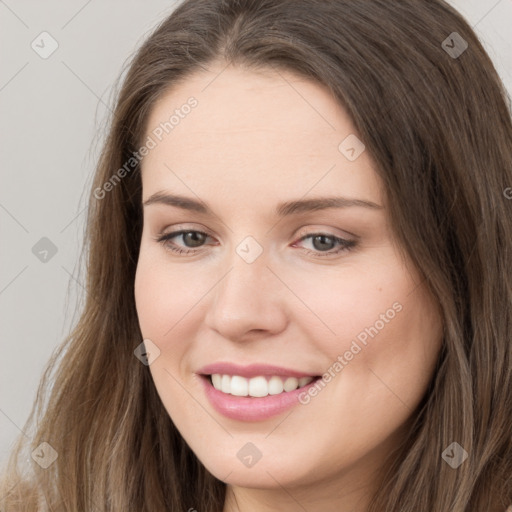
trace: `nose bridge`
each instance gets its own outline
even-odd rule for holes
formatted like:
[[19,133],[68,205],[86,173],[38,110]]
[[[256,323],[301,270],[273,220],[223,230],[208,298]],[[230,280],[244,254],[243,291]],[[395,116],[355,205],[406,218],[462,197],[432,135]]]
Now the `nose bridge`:
[[263,304],[269,301],[268,292],[270,270],[267,268],[268,256],[262,245],[257,242],[251,236],[251,239],[245,239],[236,246],[234,252],[226,258],[228,272],[217,288],[216,298],[219,306],[222,302],[224,307],[235,308],[241,313],[246,309],[260,309]]
[[267,267],[268,255],[262,244],[256,241],[254,237],[248,236],[239,243],[225,261],[225,270],[221,279],[212,291],[213,295],[206,318],[210,327],[216,330],[226,337],[234,339],[242,337],[247,331],[254,330],[277,331],[283,328],[286,322],[286,315],[281,301],[282,295],[278,288],[283,286]]

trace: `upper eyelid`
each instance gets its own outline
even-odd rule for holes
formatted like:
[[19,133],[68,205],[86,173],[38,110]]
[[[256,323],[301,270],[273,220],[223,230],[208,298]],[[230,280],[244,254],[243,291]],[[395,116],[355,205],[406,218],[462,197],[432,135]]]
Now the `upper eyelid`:
[[[296,236],[297,239],[292,243],[296,243],[316,236],[326,236],[331,237],[336,240],[342,240],[345,242],[357,242],[361,238],[353,234],[354,239],[347,238],[343,235],[337,235],[331,232],[327,229],[323,230],[322,229],[312,230],[313,231],[298,233]],[[171,230],[167,233],[162,232],[158,235],[157,239],[170,239],[181,236],[190,232],[200,233],[205,235],[210,238],[216,238],[206,231],[200,229],[180,228]]]
[[311,230],[306,231],[302,231],[301,227],[296,236],[300,238],[317,234],[318,235],[322,235],[320,234],[331,236],[338,238],[346,239],[347,236],[353,238],[354,241],[358,241],[361,237],[345,230],[338,230],[343,232],[345,234],[337,234],[333,231],[338,231],[333,228],[311,228]]
[[215,238],[214,235],[210,234],[211,233],[206,230],[202,229],[180,228],[176,228],[171,230],[167,232],[163,231],[159,233],[158,234],[159,237],[167,237],[171,238],[182,235],[189,232],[192,232],[204,234],[209,237],[211,238]]
[[[337,228],[317,227],[309,227],[308,231],[304,231],[305,227],[301,225],[301,227],[293,231],[297,234],[293,235],[300,238],[306,236],[316,234],[322,234],[332,236],[339,238],[346,238],[347,235],[356,241],[362,238],[358,235],[348,231]],[[170,231],[166,233],[165,228],[159,231],[158,236],[164,236],[172,233],[177,234],[180,232],[201,232],[215,239],[215,237],[210,230],[204,227],[191,227],[184,225],[176,224]],[[342,234],[337,234],[333,231],[342,231]],[[314,224],[307,226],[316,226]]]

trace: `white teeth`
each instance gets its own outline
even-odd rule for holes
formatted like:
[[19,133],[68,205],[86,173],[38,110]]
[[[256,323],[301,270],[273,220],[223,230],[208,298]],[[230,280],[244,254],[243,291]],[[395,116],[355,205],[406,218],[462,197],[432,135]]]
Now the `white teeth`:
[[238,396],[247,396],[249,393],[249,385],[247,379],[237,376],[231,377],[230,390],[229,392],[233,395]]
[[284,389],[283,382],[281,378],[276,376],[272,376],[268,382],[268,391],[270,395],[274,395],[282,393]]
[[249,379],[249,395],[255,397],[263,397],[268,395],[268,387],[267,380],[262,375],[261,377],[257,377]]
[[303,377],[299,379],[298,383],[298,387],[303,387],[311,382],[312,382],[313,378],[311,377]]
[[303,377],[299,379],[293,377],[289,377],[283,380],[280,376],[273,376],[268,379],[263,376],[254,377],[250,379],[235,375],[235,376],[216,374],[210,375],[214,388],[224,393],[239,396],[264,397],[268,395],[276,395],[285,392],[293,391],[299,387],[303,387],[313,381],[313,377]]
[[226,375],[222,375],[221,386],[221,390],[225,393],[230,393],[230,376]]
[[284,390],[287,392],[297,389],[298,385],[298,379],[294,377],[288,377],[284,383]]
[[212,375],[211,375],[213,386],[220,391],[221,387],[222,378],[220,374],[214,374]]

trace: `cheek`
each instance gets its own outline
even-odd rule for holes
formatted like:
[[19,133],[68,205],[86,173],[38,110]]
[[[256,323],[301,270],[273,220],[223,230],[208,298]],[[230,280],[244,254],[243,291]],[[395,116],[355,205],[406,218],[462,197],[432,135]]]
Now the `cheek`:
[[204,414],[202,410],[191,409],[190,392],[199,394],[200,388],[190,388],[190,383],[184,385],[182,371],[183,357],[189,345],[188,341],[192,335],[190,331],[198,322],[189,322],[196,310],[195,305],[210,286],[205,282],[190,282],[180,266],[167,265],[153,255],[141,252],[136,273],[134,287],[135,300],[139,324],[143,338],[151,340],[160,350],[160,354],[149,367],[156,389],[169,416],[179,425],[187,425],[192,432],[194,423],[200,424]]
[[[404,267],[396,256],[390,252],[389,256],[374,262],[373,267],[339,269],[323,279],[313,275],[296,282],[295,292],[300,297],[305,297],[308,306],[316,315],[302,316],[301,327],[308,333],[306,337],[316,345],[315,350],[324,354],[325,368],[333,375],[345,375],[346,385],[357,395],[356,390],[374,390],[386,395],[385,387],[379,377],[404,397],[404,402],[415,402],[422,393],[431,376],[442,341],[442,325],[440,311],[434,299],[424,286],[418,286],[422,279]],[[311,318],[307,323],[303,318]]]
[[134,289],[137,313],[142,334],[144,338],[161,338],[164,333],[172,326],[172,317],[176,305],[173,301],[174,294],[169,290],[170,280],[166,276],[161,274],[156,266],[150,266],[141,258],[137,267]]
[[178,326],[183,327],[186,323],[187,316],[194,307],[211,286],[207,281],[198,279],[194,273],[188,271],[181,265],[167,265],[158,258],[151,259],[151,255],[144,255],[142,253],[138,263],[135,279],[134,290],[136,306],[141,331],[144,337],[154,339],[160,343],[166,339],[175,338],[172,334]]
[[[325,315],[322,319],[337,333],[328,337],[311,335],[309,339],[316,340],[316,349],[326,356],[324,384],[319,385],[317,390],[302,398],[307,410],[309,406],[318,414],[320,429],[327,439],[332,433],[331,425],[335,425],[340,437],[332,441],[333,458],[331,462],[335,465],[341,450],[349,458],[358,456],[360,450],[383,441],[403,424],[415,409],[427,390],[442,341],[442,324],[437,305],[424,287],[415,288],[419,282],[397,268],[388,267],[387,271],[364,282],[344,280],[344,291],[331,294],[330,301],[321,294],[309,297]],[[348,437],[353,442],[350,449],[344,444]],[[346,289],[355,291],[352,295]]]
[[[372,266],[362,264],[341,266],[327,271],[312,273],[302,273],[299,278],[289,275],[289,281],[294,283],[294,293],[308,306],[309,312],[305,310],[304,304],[297,302],[293,309],[296,321],[304,327],[309,324],[309,339],[322,346],[322,351],[335,356],[349,349],[353,340],[358,340],[363,347],[379,332],[390,331],[390,325],[400,323],[399,319],[405,306],[404,302],[409,302],[407,296],[414,287],[414,283],[404,271],[397,261],[388,256],[380,261],[373,261]],[[306,318],[310,319],[305,323]]]
[[393,287],[369,295],[364,310],[352,309],[353,316],[350,329],[344,331],[344,324],[340,319],[336,325],[341,334],[336,345],[329,348],[331,362],[329,369],[335,376],[331,399],[343,404],[342,410],[359,411],[350,419],[340,417],[340,421],[345,421],[348,430],[361,427],[359,423],[362,417],[366,418],[366,427],[362,432],[370,436],[375,434],[374,427],[381,431],[392,431],[411,414],[424,395],[432,375],[442,342],[442,322],[437,306],[425,288],[421,287],[414,290],[414,284],[404,281],[400,286],[396,280]]
[[404,293],[400,301],[403,309],[376,337],[369,342],[366,357],[366,364],[371,368],[377,378],[385,378],[386,385],[392,390],[403,403],[413,407],[421,398],[432,376],[442,343],[443,331],[441,313],[434,299],[424,286],[416,288],[412,293]]

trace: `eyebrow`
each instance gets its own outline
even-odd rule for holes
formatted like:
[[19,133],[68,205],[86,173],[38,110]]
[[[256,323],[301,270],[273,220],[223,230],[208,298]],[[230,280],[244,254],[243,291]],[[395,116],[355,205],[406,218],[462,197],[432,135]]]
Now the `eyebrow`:
[[[294,200],[281,203],[275,208],[275,214],[279,217],[285,217],[302,213],[334,208],[361,207],[376,210],[383,209],[383,206],[367,200],[339,197],[322,197],[303,200]],[[196,212],[209,216],[215,216],[211,208],[203,202],[195,199],[179,195],[168,194],[164,192],[157,192],[144,201],[143,206],[148,206],[152,204],[162,204]]]

